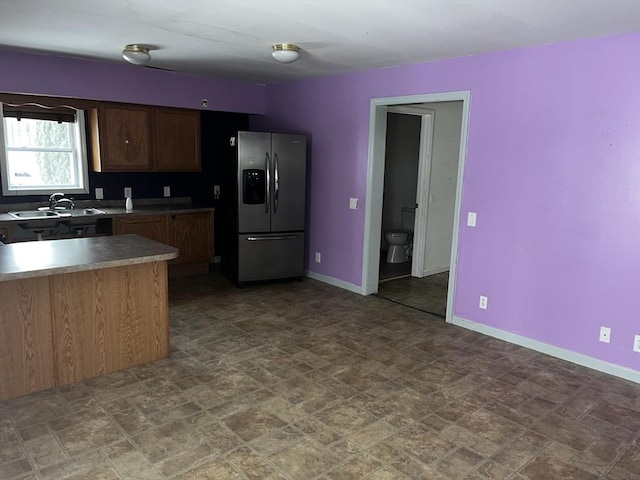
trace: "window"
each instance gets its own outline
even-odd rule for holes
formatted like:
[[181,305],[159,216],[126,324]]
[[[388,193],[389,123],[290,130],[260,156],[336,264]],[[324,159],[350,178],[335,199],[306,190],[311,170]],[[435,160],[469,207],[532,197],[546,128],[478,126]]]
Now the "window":
[[3,195],[25,195],[50,194],[58,191],[66,193],[89,193],[83,110],[66,107],[48,108],[32,104],[15,106],[7,104],[0,104],[2,119],[0,126],[0,160]]

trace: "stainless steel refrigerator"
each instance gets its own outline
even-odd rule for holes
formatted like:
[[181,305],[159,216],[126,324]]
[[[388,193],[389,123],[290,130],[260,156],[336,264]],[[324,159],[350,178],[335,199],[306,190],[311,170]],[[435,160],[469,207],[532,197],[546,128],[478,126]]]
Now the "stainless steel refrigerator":
[[229,141],[230,155],[227,160],[228,184],[222,185],[221,200],[227,195],[227,201],[220,204],[229,219],[220,227],[229,229],[228,241],[222,253],[223,272],[238,285],[246,282],[304,276],[304,262],[306,195],[306,136],[296,135],[241,131]]

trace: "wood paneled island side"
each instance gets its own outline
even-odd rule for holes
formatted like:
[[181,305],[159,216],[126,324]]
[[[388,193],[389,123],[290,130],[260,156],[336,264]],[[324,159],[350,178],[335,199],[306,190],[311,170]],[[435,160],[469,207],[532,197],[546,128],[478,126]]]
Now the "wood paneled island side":
[[178,249],[135,235],[112,236],[18,243],[0,246],[0,400],[7,399],[101,375],[169,356],[167,261],[177,257]]

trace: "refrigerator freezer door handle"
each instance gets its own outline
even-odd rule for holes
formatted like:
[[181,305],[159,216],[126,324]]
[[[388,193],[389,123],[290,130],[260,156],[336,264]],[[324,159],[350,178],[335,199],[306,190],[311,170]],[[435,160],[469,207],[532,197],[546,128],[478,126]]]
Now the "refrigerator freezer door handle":
[[300,235],[282,235],[284,236],[280,236],[258,237],[247,237],[246,240],[249,241],[264,241],[279,240],[296,239],[300,237]]
[[270,199],[270,159],[268,151],[266,154],[266,190],[265,209],[265,213],[269,213]]
[[277,153],[274,153],[274,209],[274,213],[277,213],[279,193],[279,162]]

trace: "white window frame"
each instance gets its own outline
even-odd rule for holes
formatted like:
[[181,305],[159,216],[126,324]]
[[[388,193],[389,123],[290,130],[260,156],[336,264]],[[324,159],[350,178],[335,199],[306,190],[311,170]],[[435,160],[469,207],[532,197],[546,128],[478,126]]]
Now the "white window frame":
[[53,185],[40,188],[10,188],[8,178],[9,173],[8,166],[7,143],[5,123],[5,118],[3,113],[2,102],[0,102],[0,174],[2,181],[2,195],[7,196],[48,195],[54,192],[61,192],[71,194],[86,194],[90,192],[88,176],[88,160],[87,156],[85,122],[84,111],[80,110],[76,110],[76,119],[71,130],[73,137],[73,158],[77,172],[79,185],[69,186],[59,186]]

